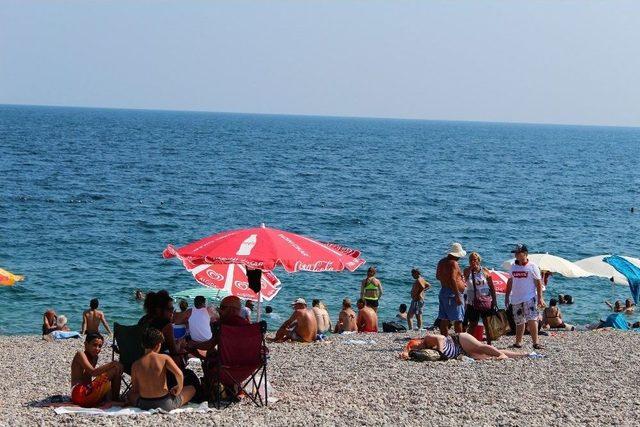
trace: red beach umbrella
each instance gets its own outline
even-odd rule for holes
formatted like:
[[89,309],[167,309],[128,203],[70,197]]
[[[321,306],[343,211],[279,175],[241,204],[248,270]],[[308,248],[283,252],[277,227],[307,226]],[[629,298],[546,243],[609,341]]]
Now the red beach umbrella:
[[502,271],[490,270],[490,276],[492,279],[493,283],[496,293],[504,294],[506,292],[507,282],[510,277],[510,274]]
[[[235,264],[195,264],[179,255],[173,247],[168,247],[166,251],[182,261],[183,265],[193,276],[198,283],[204,286],[223,290],[240,298],[249,300],[258,301],[258,294],[250,288],[245,266]],[[261,289],[260,296],[262,300],[270,301],[276,296],[280,289],[280,281],[271,271],[264,271],[261,277]]]
[[272,271],[277,266],[281,266],[288,272],[309,271],[316,272],[349,270],[354,271],[365,262],[358,251],[334,244],[321,242],[301,235],[273,228],[266,227],[264,224],[260,227],[221,232],[176,249],[169,245],[162,254],[166,258],[171,258],[177,254],[195,265],[206,264],[241,264],[252,270]]

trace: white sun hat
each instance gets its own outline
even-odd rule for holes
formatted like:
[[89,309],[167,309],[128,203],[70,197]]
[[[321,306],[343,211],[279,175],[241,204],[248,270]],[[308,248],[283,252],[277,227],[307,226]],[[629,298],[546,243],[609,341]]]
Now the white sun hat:
[[450,252],[449,250],[448,255],[450,255],[459,258],[465,257],[467,253],[463,248],[461,244],[457,242],[455,242],[451,244]]

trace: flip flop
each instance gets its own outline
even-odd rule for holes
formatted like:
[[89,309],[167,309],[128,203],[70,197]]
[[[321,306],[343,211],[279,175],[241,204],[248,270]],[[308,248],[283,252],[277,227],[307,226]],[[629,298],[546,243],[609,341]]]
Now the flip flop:
[[540,344],[534,344],[533,347],[536,350],[543,350],[546,348]]
[[514,344],[510,346],[510,348],[521,349],[522,347],[523,346],[518,344]]

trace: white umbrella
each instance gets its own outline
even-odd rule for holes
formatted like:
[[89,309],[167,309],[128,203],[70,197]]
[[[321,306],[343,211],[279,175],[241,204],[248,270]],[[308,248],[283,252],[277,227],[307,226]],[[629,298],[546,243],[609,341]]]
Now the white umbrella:
[[[568,278],[575,278],[592,276],[593,274],[570,261],[560,257],[548,254],[528,254],[528,260],[534,263],[542,270],[561,275]],[[503,262],[502,269],[508,271],[515,260],[511,259]]]
[[[603,261],[604,258],[611,255],[604,254],[586,258],[576,261],[574,264],[589,272],[595,276],[611,279],[613,276],[614,283],[622,285],[628,285],[628,280],[609,264]],[[636,266],[640,267],[640,259],[625,256],[621,256]]]

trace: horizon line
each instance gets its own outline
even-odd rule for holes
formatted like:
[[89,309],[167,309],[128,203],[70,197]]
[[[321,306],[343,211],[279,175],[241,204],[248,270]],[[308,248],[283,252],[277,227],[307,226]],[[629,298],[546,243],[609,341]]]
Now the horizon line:
[[0,103],[0,106],[19,107],[69,108],[84,109],[113,110],[136,111],[163,112],[191,113],[228,114],[242,115],[279,116],[319,118],[378,120],[438,122],[463,123],[505,124],[520,125],[558,126],[579,127],[590,127],[632,129],[639,129],[640,125],[619,125],[568,123],[540,122],[512,121],[500,121],[448,119],[436,119],[401,117],[379,116],[343,115],[319,114],[285,113],[281,112],[274,113],[258,112],[228,111],[218,111],[199,109],[146,108],[124,107],[112,107],[80,105],[68,105],[13,103]]

